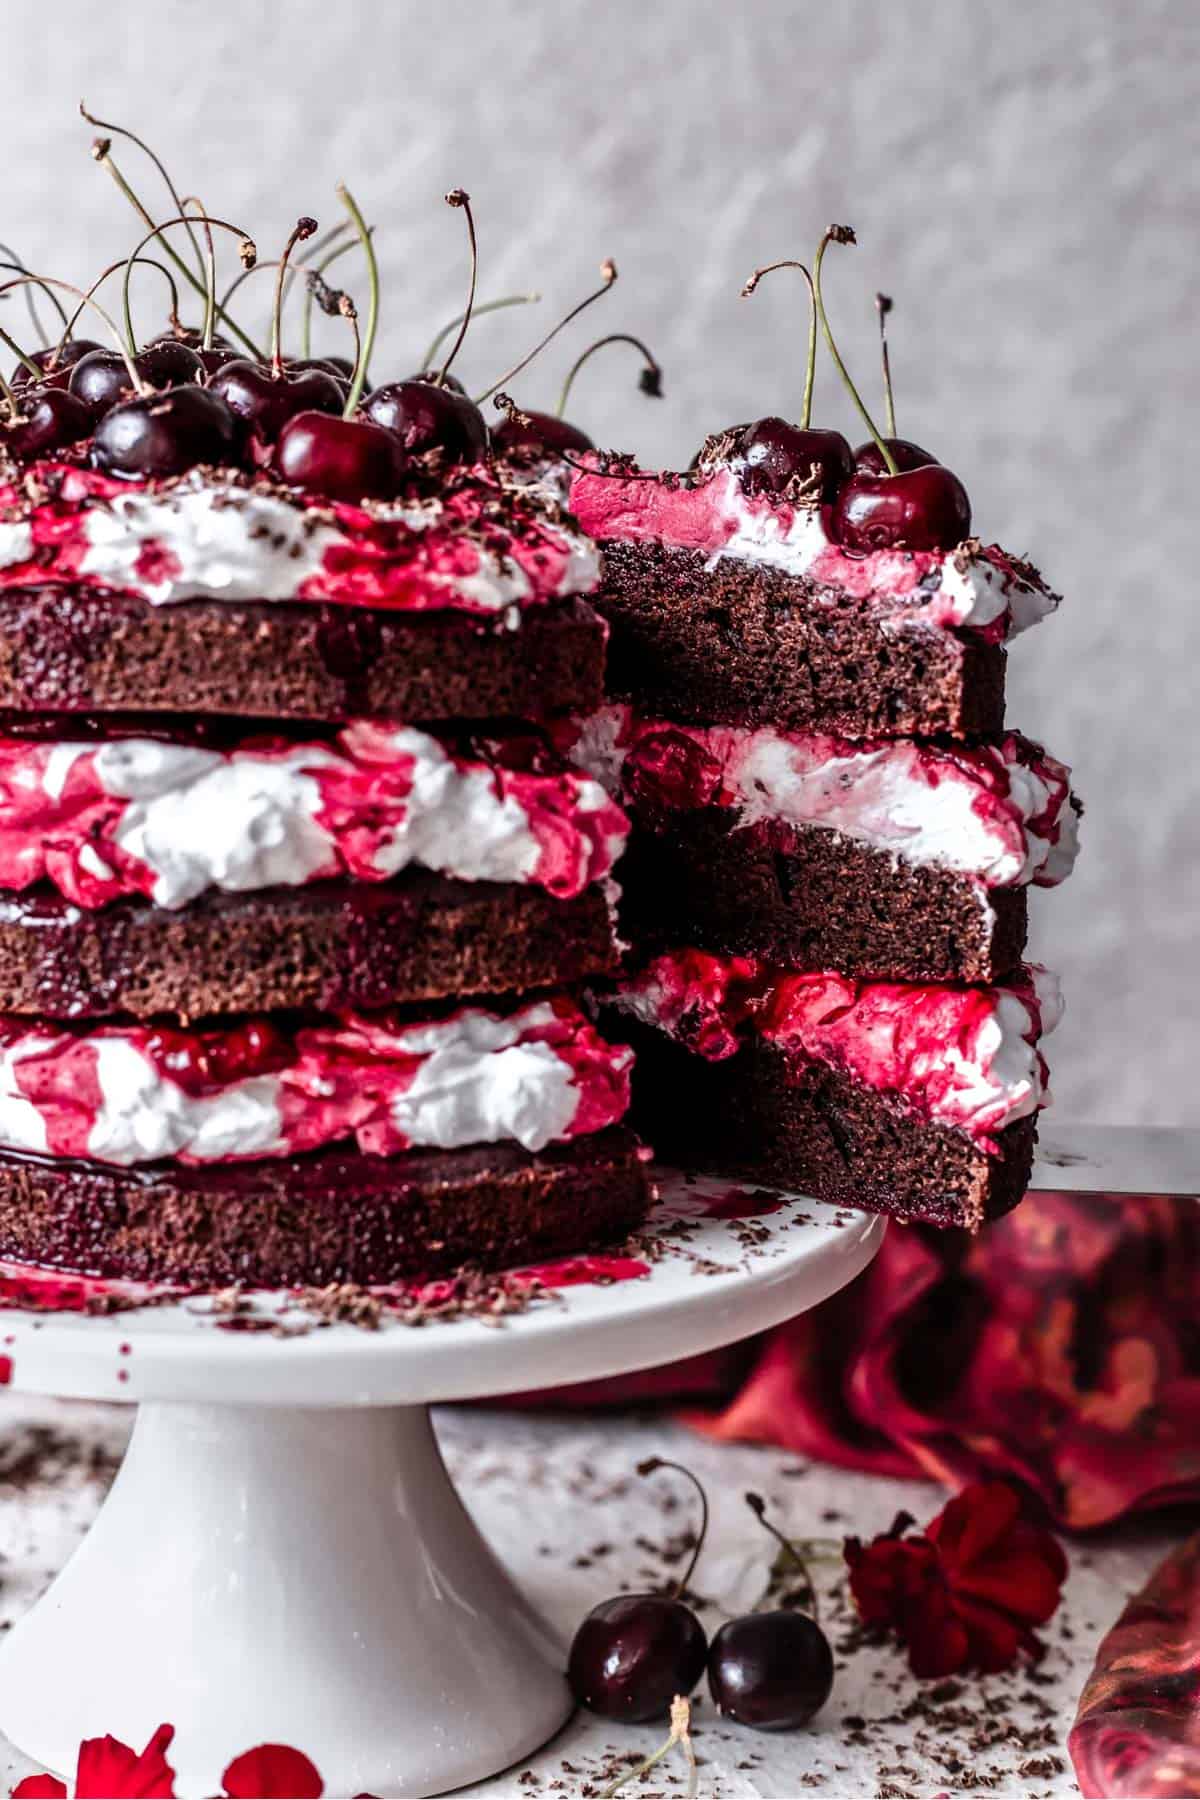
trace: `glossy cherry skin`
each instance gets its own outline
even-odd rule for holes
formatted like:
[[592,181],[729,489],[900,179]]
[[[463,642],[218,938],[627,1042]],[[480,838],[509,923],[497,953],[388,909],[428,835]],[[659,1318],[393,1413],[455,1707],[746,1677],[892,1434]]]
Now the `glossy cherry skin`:
[[319,412],[304,412],[293,417],[283,427],[277,440],[275,464],[283,481],[333,499],[355,504],[369,498],[388,498],[396,493],[402,476],[403,454],[392,433],[363,419],[346,419]]
[[835,1674],[830,1642],[813,1618],[799,1611],[781,1610],[744,1615],[727,1622],[714,1634],[707,1662],[710,1694],[722,1714],[760,1730],[792,1730],[807,1725],[828,1699]]
[[229,363],[243,358],[243,352],[233,347],[214,345],[211,349],[197,348],[196,353],[201,363],[205,378],[209,380],[221,369]]
[[704,1672],[708,1648],[704,1630],[695,1615],[681,1600],[646,1593],[620,1596],[595,1606],[578,1628],[569,1651],[567,1680],[578,1703],[601,1716],[631,1722],[642,1722],[665,1716],[675,1695],[689,1695]]
[[91,411],[85,404],[63,388],[47,387],[29,394],[25,401],[26,418],[6,429],[3,435],[3,444],[13,456],[24,459],[50,456],[90,434],[93,422]]
[[123,479],[147,479],[172,477],[200,464],[227,464],[238,461],[242,434],[240,424],[220,397],[192,383],[131,401],[109,410],[95,429],[91,457],[94,467]]
[[173,337],[162,339],[146,346],[134,358],[135,366],[142,377],[158,390],[203,380],[204,365],[196,349],[179,339]]
[[[134,396],[125,360],[115,351],[99,349],[80,359],[71,371],[68,389],[90,407],[96,419],[113,407]],[[178,340],[167,339],[146,347],[133,358],[134,367],[142,379],[159,391],[202,380],[205,366],[196,352]]]
[[[406,380],[437,384],[440,371],[436,369],[427,369],[405,378]],[[458,394],[465,395],[467,391],[461,381],[451,372],[446,375],[443,386]]]
[[510,414],[492,432],[493,443],[497,450],[528,453],[568,451],[576,455],[595,450],[595,444],[583,431],[554,415],[538,412],[524,413],[524,422],[519,421]]
[[417,379],[388,384],[375,389],[364,401],[362,410],[373,423],[395,433],[405,451],[414,456],[433,450],[439,450],[448,462],[473,463],[482,459],[488,447],[488,431],[482,414],[470,399],[449,387]]
[[843,487],[832,510],[833,537],[845,548],[861,552],[886,549],[949,550],[963,541],[970,534],[971,512],[969,499],[960,481],[949,469],[935,463],[892,475],[858,472]]
[[209,390],[219,394],[250,431],[266,442],[274,442],[286,421],[304,410],[340,416],[345,402],[341,383],[329,370],[288,368],[281,377],[274,377],[269,367],[246,358],[239,358],[226,363],[209,381]]
[[[898,468],[902,471],[938,463],[939,459],[912,441],[900,438],[883,438]],[[881,474],[886,472],[886,465],[875,440],[868,440],[853,451],[855,470]]]
[[[56,356],[57,345],[33,351],[29,359],[45,372],[54,358],[54,369],[42,377],[46,385],[66,388],[71,368],[83,357],[104,347],[90,338],[72,338],[66,342]],[[10,379],[10,384],[15,390],[27,386],[34,379],[24,364],[18,364]]]
[[739,466],[741,484],[746,493],[780,497],[794,480],[807,481],[815,470],[820,481],[819,498],[825,504],[831,503],[843,483],[853,474],[853,456],[847,440],[838,432],[796,426],[778,417],[768,417],[751,423],[740,432],[734,454]]

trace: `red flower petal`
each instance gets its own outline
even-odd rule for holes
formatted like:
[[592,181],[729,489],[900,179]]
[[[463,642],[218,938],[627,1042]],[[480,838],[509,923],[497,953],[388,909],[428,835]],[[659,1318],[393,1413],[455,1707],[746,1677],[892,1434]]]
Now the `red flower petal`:
[[317,1800],[325,1793],[322,1778],[310,1759],[300,1751],[286,1745],[264,1744],[251,1749],[231,1761],[222,1777],[223,1791],[230,1800]]
[[68,1790],[65,1784],[49,1774],[37,1774],[22,1779],[10,1792],[11,1800],[67,1800]]
[[166,1761],[165,1752],[174,1737],[174,1726],[165,1724],[158,1726],[141,1754],[110,1736],[85,1741],[80,1747],[75,1786],[76,1800],[175,1800],[174,1771]]

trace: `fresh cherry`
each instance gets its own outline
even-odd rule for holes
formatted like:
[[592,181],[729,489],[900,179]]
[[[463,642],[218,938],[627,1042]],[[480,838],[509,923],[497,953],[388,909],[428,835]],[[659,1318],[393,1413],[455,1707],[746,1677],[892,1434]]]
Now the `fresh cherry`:
[[439,387],[433,382],[417,379],[388,384],[375,389],[364,401],[362,410],[373,423],[396,434],[404,450],[414,456],[437,449],[448,462],[475,463],[485,455],[489,438],[481,410],[468,398],[445,385]]
[[705,1633],[695,1614],[680,1599],[645,1593],[615,1597],[593,1608],[577,1630],[570,1649],[567,1672],[568,1683],[578,1703],[604,1717],[639,1723],[666,1715],[673,1697],[690,1693],[704,1672],[708,1650]]
[[[91,408],[94,417],[99,418],[113,406],[131,398],[132,392],[128,369],[122,356],[114,350],[97,349],[80,359],[72,369],[68,385],[70,391]],[[200,381],[204,374],[204,366],[198,353],[176,339],[167,339],[146,347],[134,356],[133,363],[139,376],[158,391]]]
[[40,390],[28,391],[25,399],[26,417],[5,429],[3,436],[4,445],[16,458],[29,459],[47,456],[74,443],[91,432],[93,419],[90,407],[63,388],[47,387]]
[[240,349],[224,346],[215,346],[209,349],[198,347],[196,353],[201,363],[205,378],[209,380],[230,362],[243,359],[244,354]]
[[495,447],[501,452],[550,453],[565,451],[583,453],[596,449],[594,442],[581,430],[555,415],[542,412],[527,412],[516,414],[510,412],[494,430],[492,436]]
[[107,473],[125,479],[163,478],[177,475],[199,464],[227,464],[237,460],[242,428],[222,398],[193,383],[136,399],[109,410],[96,428],[91,453],[93,465]]
[[764,1730],[791,1730],[806,1725],[826,1702],[833,1686],[834,1670],[832,1651],[824,1632],[812,1617],[790,1609],[748,1614],[727,1622],[714,1634],[707,1660],[709,1690],[720,1712],[743,1724]]
[[327,370],[289,368],[277,378],[268,366],[244,357],[227,362],[209,381],[209,391],[219,394],[249,430],[266,443],[274,442],[286,421],[302,411],[340,416],[346,399],[340,381]]
[[[938,463],[938,458],[910,440],[894,437],[884,437],[883,441],[900,471],[904,471]],[[870,438],[853,451],[855,470],[881,474],[887,472],[887,467],[878,445]]]
[[853,474],[853,457],[847,440],[838,432],[797,426],[773,415],[751,423],[740,432],[733,454],[740,468],[740,483],[747,493],[781,497],[794,481],[806,482],[815,476],[819,481],[819,499],[831,504],[842,484]]
[[[464,395],[468,392],[462,382],[452,372],[445,374],[442,385],[458,395]],[[437,383],[439,371],[435,369],[427,369],[405,378],[406,380],[433,384]]]
[[[30,360],[43,371],[43,379],[46,385],[66,388],[71,368],[86,355],[103,348],[97,341],[87,338],[70,338],[60,347],[52,346],[32,352]],[[10,384],[15,390],[29,385],[34,379],[28,368],[22,363],[17,365],[10,379]],[[53,358],[54,368],[48,369]]]
[[862,552],[887,549],[950,550],[970,534],[971,510],[967,493],[956,476],[942,465],[932,464],[890,475],[863,471],[855,474],[842,489],[832,510],[833,537],[847,549]]
[[368,498],[388,498],[396,493],[401,478],[403,455],[393,433],[363,419],[346,419],[319,412],[302,412],[286,422],[277,439],[276,462],[281,477],[288,484],[352,504]]
[[139,374],[156,389],[166,389],[203,380],[204,365],[196,349],[178,338],[171,337],[159,340],[146,346],[133,359]]

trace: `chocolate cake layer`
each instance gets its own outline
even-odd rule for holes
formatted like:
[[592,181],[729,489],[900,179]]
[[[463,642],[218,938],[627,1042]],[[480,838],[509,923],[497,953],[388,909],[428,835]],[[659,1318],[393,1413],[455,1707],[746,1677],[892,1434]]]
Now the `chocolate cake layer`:
[[1023,887],[986,889],[953,870],[908,864],[888,853],[824,828],[762,823],[739,827],[729,812],[634,807],[635,830],[620,868],[620,933],[642,953],[684,941],[715,953],[758,955],[799,970],[835,969],[849,975],[920,981],[992,982],[1011,972],[1020,962],[1026,936],[1028,891]]
[[511,1144],[383,1157],[352,1151],[197,1168],[158,1164],[137,1170],[0,1153],[0,1257],[96,1275],[209,1286],[288,1286],[347,1282],[376,1284],[450,1273],[466,1264],[497,1270],[575,1253],[621,1238],[641,1222],[649,1204],[649,1186],[632,1133],[617,1127],[533,1154]]
[[140,899],[123,899],[93,912],[82,911],[48,888],[0,897],[0,1011],[74,1019],[120,1014],[202,1017],[220,1013],[314,1007],[335,1010],[568,986],[612,971],[615,954],[605,897],[594,887],[572,900],[559,900],[533,885],[464,882],[414,869],[383,885],[342,880],[244,894],[209,894],[174,912]]
[[850,596],[769,567],[729,558],[712,565],[702,553],[649,543],[607,542],[604,547],[605,577],[593,600],[612,626],[607,679],[609,694],[630,699],[648,711],[687,723],[768,725],[781,729],[820,729],[851,738],[880,735],[966,735],[998,732],[1003,724],[1006,652],[975,634],[921,624],[884,624]]
[[1016,1121],[998,1134],[999,1155],[990,1155],[963,1132],[906,1114],[883,1096],[825,1064],[800,1062],[761,1040],[752,1040],[731,1059],[707,1062],[664,1034],[610,1012],[605,1016],[612,1035],[624,1037],[636,1050],[631,1118],[661,1159],[686,1169],[778,1184],[821,1200],[937,1225],[973,1228],[1012,1209],[1024,1195],[1031,1173],[1036,1124],[1034,1114]]
[[0,707],[26,711],[157,711],[336,721],[382,714],[414,723],[450,719],[533,718],[593,708],[601,699],[605,627],[583,601],[526,609],[516,630],[443,614],[414,616],[344,604],[191,602],[156,607],[136,597],[44,587],[0,594]]

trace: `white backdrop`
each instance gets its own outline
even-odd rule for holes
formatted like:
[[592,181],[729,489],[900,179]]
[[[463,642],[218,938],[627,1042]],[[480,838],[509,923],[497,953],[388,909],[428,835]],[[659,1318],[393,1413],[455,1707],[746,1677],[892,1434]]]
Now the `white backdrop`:
[[[466,272],[461,220],[439,198],[454,183],[470,189],[479,214],[484,295],[537,285],[553,310],[585,292],[603,255],[617,259],[622,282],[592,319],[596,333],[626,325],[649,336],[667,368],[667,398],[642,401],[621,353],[586,373],[572,412],[597,438],[669,463],[686,459],[708,430],[766,411],[796,412],[801,384],[800,293],[781,275],[746,303],[737,290],[755,262],[808,251],[831,218],[856,226],[861,248],[830,254],[828,297],[853,366],[874,383],[874,289],[895,295],[893,346],[900,428],[941,455],[968,483],[979,531],[1037,559],[1067,599],[1058,618],[1019,642],[1012,661],[1010,718],[1074,764],[1088,805],[1084,858],[1072,883],[1036,903],[1036,950],[1066,976],[1070,1009],[1053,1058],[1062,1113],[1121,1121],[1194,1121],[1200,1042],[1196,911],[1200,888],[1200,764],[1194,751],[1200,608],[1195,573],[1200,453],[1196,240],[1200,175],[1200,11],[1188,0],[969,0],[839,0],[838,4],[702,0],[487,0],[289,0],[286,5],[7,0],[0,234],[43,270],[78,278],[132,247],[132,216],[89,154],[76,100],[141,130],[210,208],[249,225],[267,257],[302,210],[332,223],[335,179],[348,180],[376,226],[386,282],[381,369],[406,374],[435,325],[459,307]],[[485,382],[533,335],[533,316],[482,320],[462,366]],[[549,401],[568,357],[564,348],[516,390],[529,405]],[[844,402],[823,373],[818,418],[854,430]]]

